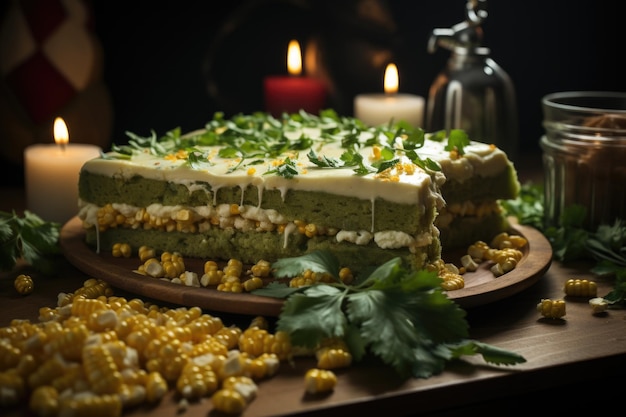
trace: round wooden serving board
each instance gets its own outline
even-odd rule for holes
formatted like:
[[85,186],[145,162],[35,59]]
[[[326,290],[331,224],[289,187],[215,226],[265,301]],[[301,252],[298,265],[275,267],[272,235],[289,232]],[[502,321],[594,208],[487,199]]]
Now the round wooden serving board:
[[[132,293],[183,306],[195,306],[218,312],[278,317],[283,305],[283,300],[246,293],[229,293],[210,288],[186,286],[142,275],[134,272],[141,263],[137,257],[125,258],[113,257],[111,253],[98,253],[86,244],[82,222],[78,217],[74,217],[61,228],[60,244],[65,256],[74,266],[92,277],[101,279],[115,287]],[[490,265],[485,261],[476,272],[469,272],[464,275],[465,288],[448,292],[448,297],[455,300],[461,307],[465,308],[482,305],[508,297],[529,287],[542,277],[549,267],[552,259],[552,249],[550,244],[540,232],[528,226],[514,225],[510,233],[520,234],[526,238],[529,244],[523,249],[524,256],[515,269],[499,277],[495,277],[489,269]],[[202,276],[204,260],[185,258],[186,270],[198,272]],[[444,253],[442,257],[445,261],[457,264],[462,253]]]

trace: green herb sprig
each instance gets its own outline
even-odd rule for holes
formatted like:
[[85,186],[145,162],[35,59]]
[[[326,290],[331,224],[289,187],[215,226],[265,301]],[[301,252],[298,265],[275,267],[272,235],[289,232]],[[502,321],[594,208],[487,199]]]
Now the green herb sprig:
[[284,161],[275,168],[267,171],[264,175],[269,175],[273,174],[289,179],[293,178],[298,174],[298,170],[295,162],[291,158],[287,157]]
[[444,148],[445,150],[449,151],[456,150],[460,156],[465,154],[465,150],[464,148],[470,144],[470,139],[466,132],[462,129],[451,129],[449,132],[445,130],[441,130],[433,133],[430,137],[431,141],[432,140],[442,141],[447,138],[448,140]]
[[18,259],[23,259],[35,269],[45,273],[52,273],[56,271],[56,267],[61,250],[59,245],[60,223],[45,221],[32,212],[26,211],[21,218],[14,210],[12,213],[0,211],[0,271],[10,271],[16,266]]
[[445,295],[441,287],[441,279],[435,272],[411,271],[403,267],[399,258],[392,259],[376,269],[365,278],[352,285],[343,284],[339,278],[339,262],[330,252],[316,251],[299,257],[282,259],[272,264],[277,277],[295,276],[308,268],[314,272],[327,273],[336,278],[333,283],[322,283],[303,288],[290,288],[283,283],[275,282],[252,293],[286,299],[283,309],[276,324],[278,330],[289,332],[292,345],[311,349],[318,346],[323,339],[335,337],[345,339],[356,362],[370,354],[376,356],[404,377],[428,378],[443,371],[447,362],[468,355],[480,355],[489,363],[500,365],[510,365],[526,362],[525,358],[518,354],[468,338],[468,325],[465,319],[466,312]]

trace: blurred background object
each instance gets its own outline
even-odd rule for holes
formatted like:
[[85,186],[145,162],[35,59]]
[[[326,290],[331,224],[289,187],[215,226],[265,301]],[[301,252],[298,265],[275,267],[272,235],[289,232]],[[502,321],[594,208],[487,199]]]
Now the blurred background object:
[[90,143],[107,149],[110,145],[113,122],[112,100],[104,80],[103,50],[94,30],[93,14],[89,0],[14,0],[3,3],[2,16],[0,23],[0,136],[2,143],[0,150],[0,162],[16,173],[2,180],[23,184],[24,151],[27,146],[38,143],[54,143],[53,122],[55,117],[62,117],[69,127],[72,141],[76,143]]
[[517,161],[519,129],[515,88],[507,72],[490,57],[491,51],[483,42],[483,25],[488,15],[487,8],[487,0],[468,0],[465,7],[466,13],[465,19],[450,28],[438,28],[434,29],[428,43],[428,52],[435,53],[439,47],[450,50],[450,56],[445,66],[437,76],[429,90],[426,122],[425,127],[427,131],[463,129],[470,138],[495,145],[504,150],[512,161]]
[[571,212],[567,213],[571,206],[576,205],[583,207],[586,212],[582,226],[593,232],[601,225],[612,225],[620,219],[626,219],[626,162],[626,92],[616,92],[566,91],[551,93],[542,98],[543,120],[545,135],[541,137],[540,145],[543,151],[545,208],[545,225],[558,227],[563,216],[573,218]]
[[[202,127],[217,110],[228,114],[260,110],[262,106],[262,78],[284,70],[284,47],[294,37],[301,42],[303,52],[316,49],[318,62],[317,75],[326,79],[331,87],[329,98],[339,112],[351,115],[353,97],[360,92],[380,92],[385,65],[392,60],[397,64],[402,80],[402,91],[427,97],[429,88],[451,55],[441,48],[431,55],[426,48],[433,29],[452,26],[465,19],[466,0],[443,0],[435,2],[396,0],[250,0],[161,2],[108,0],[93,2],[94,31],[103,48],[103,80],[111,95],[114,113],[111,141],[119,144],[127,140],[126,131],[148,136],[152,130],[160,134],[177,127],[187,131]],[[626,34],[619,30],[624,4],[607,0],[586,1],[582,0],[530,0],[520,3],[492,1],[488,4],[489,17],[484,22],[484,43],[489,46],[493,58],[509,75],[516,89],[520,151],[540,153],[539,139],[543,135],[540,97],[555,91],[580,90],[626,91],[626,78],[617,62]],[[3,17],[10,7],[3,4]],[[64,116],[70,128],[74,122]]]
[[265,74],[285,73],[285,39],[295,38],[299,40],[305,53],[304,63],[309,75],[325,81],[329,94],[327,101],[329,106],[341,114],[352,114],[353,97],[365,88],[382,89],[381,74],[399,46],[400,41],[395,23],[385,2],[368,0],[345,0],[340,2],[328,0],[253,0],[246,2],[227,18],[209,48],[204,74],[210,94],[220,109],[229,114],[262,110],[262,81]]

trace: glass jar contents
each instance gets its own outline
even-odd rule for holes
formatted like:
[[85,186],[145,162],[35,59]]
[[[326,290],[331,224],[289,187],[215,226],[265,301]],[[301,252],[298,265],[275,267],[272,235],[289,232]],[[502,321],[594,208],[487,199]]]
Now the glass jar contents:
[[540,140],[543,156],[545,187],[545,221],[548,226],[558,226],[560,217],[566,208],[575,204],[584,206],[587,210],[584,226],[593,231],[601,224],[613,224],[616,219],[626,219],[626,93],[610,92],[577,92],[554,93],[544,96],[542,100],[545,134]]

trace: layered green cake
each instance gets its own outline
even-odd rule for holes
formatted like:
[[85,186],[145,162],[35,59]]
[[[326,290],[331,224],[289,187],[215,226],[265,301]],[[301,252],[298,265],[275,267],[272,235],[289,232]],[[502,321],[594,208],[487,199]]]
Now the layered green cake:
[[[519,188],[514,168],[503,152],[492,146],[469,141],[461,132],[429,134],[401,123],[385,127],[368,127],[357,119],[339,116],[329,109],[317,115],[301,112],[276,118],[264,113],[238,115],[228,119],[218,112],[203,129],[183,135],[177,128],[161,137],[131,135],[127,145],[114,145],[110,151],[84,165],[79,178],[80,218],[86,231],[87,243],[100,250],[108,250],[117,242],[128,242],[135,250],[144,245],[193,257],[222,260],[237,259],[250,264],[263,260],[271,262],[321,249],[331,250],[342,264],[356,272],[382,264],[398,256],[414,269],[420,269],[441,258],[442,242],[460,246],[477,236],[491,235],[507,227],[497,208],[497,199],[514,197]],[[458,210],[452,204],[468,205],[468,201],[482,208],[481,213]]]
[[[449,250],[465,247],[479,240],[488,241],[500,232],[509,230],[510,225],[503,213],[499,201],[516,198],[521,190],[514,165],[503,151],[491,144],[471,141],[463,147],[463,154],[459,155],[455,150],[444,152],[436,148],[432,153],[427,149],[423,150],[423,155],[434,159],[439,163],[446,179],[440,190],[446,203],[439,211],[434,224],[440,231],[441,246]],[[433,135],[444,135],[442,131]],[[456,134],[464,134],[459,131],[455,131]]]

